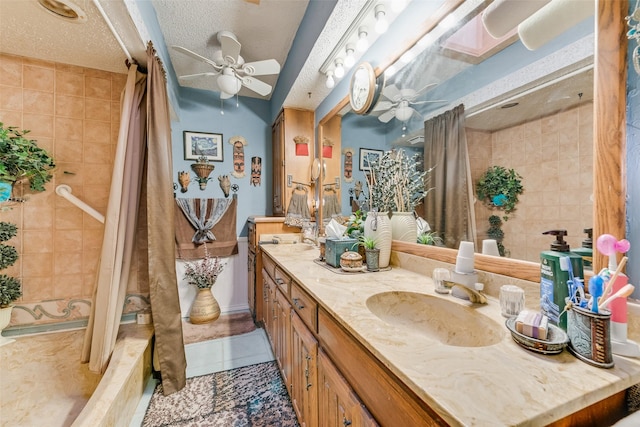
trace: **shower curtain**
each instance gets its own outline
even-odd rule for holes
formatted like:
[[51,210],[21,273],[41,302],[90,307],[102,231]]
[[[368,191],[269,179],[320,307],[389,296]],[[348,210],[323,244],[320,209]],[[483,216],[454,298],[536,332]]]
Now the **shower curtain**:
[[122,113],[104,230],[104,235],[91,312],[83,346],[82,361],[89,362],[90,371],[104,373],[115,344],[128,284],[141,196],[147,195],[142,203],[146,204],[149,288],[155,333],[155,342],[165,395],[182,389],[186,382],[186,359],[184,353],[181,318],[175,268],[173,232],[174,222],[173,209],[169,209],[173,204],[171,150],[171,137],[164,70],[150,42],[147,49],[147,76],[140,72],[136,64],[130,65],[121,107]]
[[453,109],[431,119],[425,122],[425,143],[424,154],[425,170],[434,167],[431,173],[430,184],[433,188],[425,198],[425,218],[432,228],[443,240],[446,247],[457,248],[460,241],[469,241],[476,242],[476,232],[475,215],[473,203],[473,189],[467,147],[464,119],[464,105],[461,104]]

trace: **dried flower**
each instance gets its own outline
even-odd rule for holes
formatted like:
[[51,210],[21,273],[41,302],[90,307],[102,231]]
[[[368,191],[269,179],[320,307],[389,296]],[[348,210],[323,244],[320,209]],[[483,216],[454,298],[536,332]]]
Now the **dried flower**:
[[186,262],[185,277],[190,285],[194,285],[201,289],[210,288],[215,284],[218,276],[223,270],[224,266],[219,257],[210,258],[206,245],[203,261],[195,262]]

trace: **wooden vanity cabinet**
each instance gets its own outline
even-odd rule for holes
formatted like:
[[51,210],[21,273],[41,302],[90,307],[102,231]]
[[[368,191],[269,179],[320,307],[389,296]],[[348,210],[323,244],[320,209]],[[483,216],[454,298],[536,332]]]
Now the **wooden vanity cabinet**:
[[295,411],[301,426],[308,427],[314,427],[318,426],[318,397],[317,364],[318,342],[295,312],[291,313],[291,341],[292,359],[292,384],[290,396]]
[[340,426],[363,427],[373,427],[378,425],[355,394],[350,386],[331,361],[321,348],[318,353],[318,372],[319,392],[318,396],[319,426]]
[[261,216],[250,216],[247,221],[248,235],[248,301],[250,311],[255,321],[259,322],[263,320],[263,316],[262,309],[263,305],[260,300],[262,293],[262,260],[259,243],[263,234],[294,233],[300,233],[300,229],[291,227],[284,224],[284,218],[280,218]]

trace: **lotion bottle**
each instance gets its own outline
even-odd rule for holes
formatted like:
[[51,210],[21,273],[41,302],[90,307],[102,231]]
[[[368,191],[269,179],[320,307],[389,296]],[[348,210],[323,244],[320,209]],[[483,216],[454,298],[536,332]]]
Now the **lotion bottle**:
[[569,296],[569,289],[568,284],[569,276],[568,272],[561,269],[560,262],[560,258],[569,256],[572,266],[574,277],[584,278],[582,257],[572,252],[571,254],[569,244],[563,240],[567,234],[567,230],[549,230],[541,234],[556,236],[556,240],[551,245],[549,251],[543,251],[540,256],[541,266],[540,300],[541,312],[547,316],[550,322],[566,331],[567,327],[567,318],[566,314],[560,315],[563,311],[566,304],[566,300]]

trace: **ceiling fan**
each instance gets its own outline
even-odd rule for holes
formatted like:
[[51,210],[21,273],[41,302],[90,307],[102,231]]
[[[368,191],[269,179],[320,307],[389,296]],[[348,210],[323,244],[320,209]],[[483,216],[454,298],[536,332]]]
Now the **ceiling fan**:
[[217,76],[216,83],[221,92],[221,99],[228,99],[235,95],[244,87],[263,96],[270,94],[273,86],[255,78],[255,76],[279,74],[281,67],[275,59],[271,59],[245,63],[244,59],[240,54],[241,45],[236,36],[231,31],[221,31],[216,34],[222,48],[215,51],[212,60],[181,46],[172,46],[173,49],[196,60],[210,65],[214,70],[208,72],[179,76],[180,81],[192,80],[204,76]]
[[373,109],[373,112],[380,111],[384,112],[377,117],[381,122],[386,123],[395,118],[402,122],[407,122],[414,114],[421,115],[411,106],[430,103],[448,102],[445,100],[434,100],[416,101],[422,93],[438,84],[433,83],[425,86],[421,89],[417,91],[409,88],[405,89],[400,89],[394,84],[385,87],[381,94],[387,100],[380,100]]

